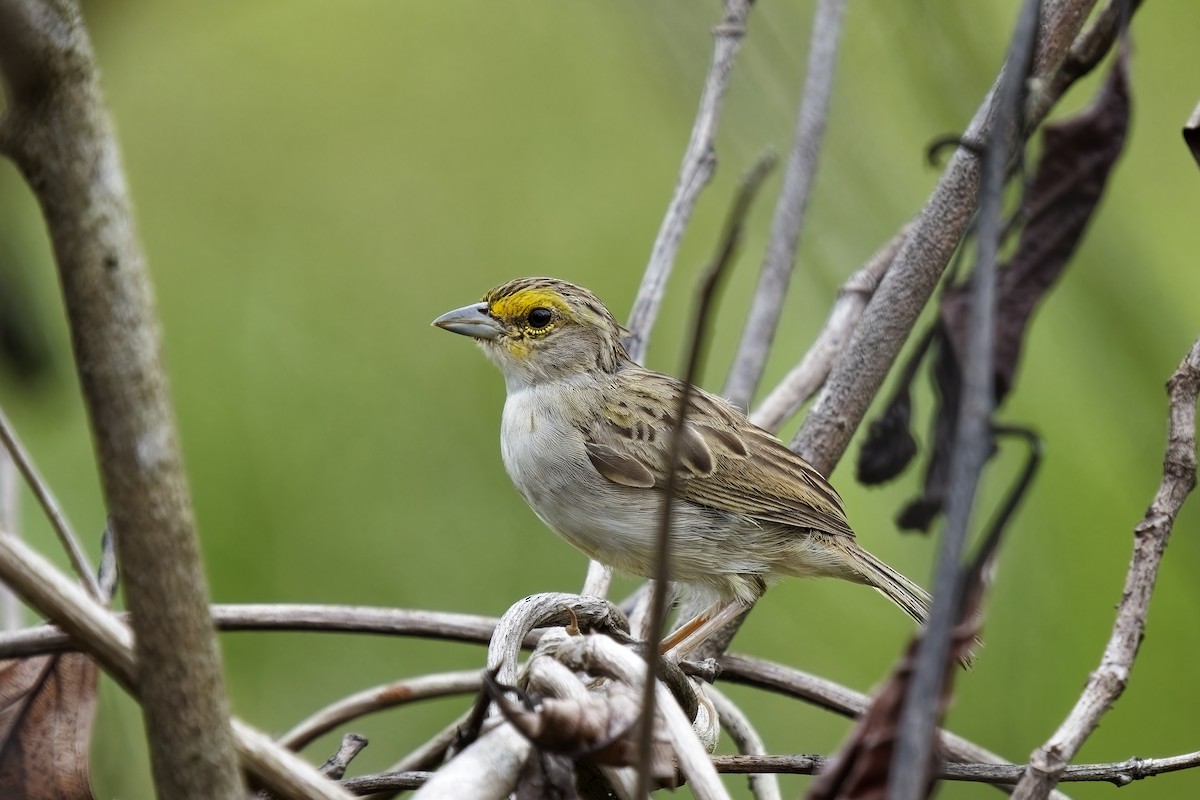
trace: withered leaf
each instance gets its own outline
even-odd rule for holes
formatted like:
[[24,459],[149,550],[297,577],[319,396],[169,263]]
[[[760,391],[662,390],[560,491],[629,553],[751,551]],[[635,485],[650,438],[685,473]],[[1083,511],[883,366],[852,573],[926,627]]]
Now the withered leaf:
[[0,797],[16,800],[93,800],[89,779],[88,749],[96,702],[97,671],[95,662],[88,656],[78,652],[0,661]]
[[[995,342],[995,387],[997,403],[1005,397],[1013,385],[1027,328],[1035,307],[1064,271],[1101,199],[1108,177],[1124,147],[1130,116],[1130,101],[1127,72],[1127,49],[1121,48],[1107,79],[1091,106],[1072,118],[1043,128],[1043,153],[1032,183],[1022,201],[1018,216],[1025,221],[1016,251],[1010,261],[998,270]],[[965,352],[970,290],[969,283],[949,288],[942,300],[941,316],[960,362]]]
[[1193,111],[1183,129],[1183,137],[1198,165],[1200,165],[1200,103]]
[[917,443],[911,432],[911,399],[909,389],[905,386],[892,400],[880,418],[871,422],[866,438],[860,450],[856,465],[858,481],[864,485],[876,485],[889,481],[902,473],[917,452]]

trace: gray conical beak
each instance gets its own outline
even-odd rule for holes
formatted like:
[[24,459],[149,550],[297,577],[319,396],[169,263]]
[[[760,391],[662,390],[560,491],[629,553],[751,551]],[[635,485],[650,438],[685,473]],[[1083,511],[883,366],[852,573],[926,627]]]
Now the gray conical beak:
[[499,322],[486,313],[487,303],[477,303],[450,311],[440,316],[431,323],[435,326],[456,333],[479,339],[489,340],[497,338],[503,333],[503,328]]

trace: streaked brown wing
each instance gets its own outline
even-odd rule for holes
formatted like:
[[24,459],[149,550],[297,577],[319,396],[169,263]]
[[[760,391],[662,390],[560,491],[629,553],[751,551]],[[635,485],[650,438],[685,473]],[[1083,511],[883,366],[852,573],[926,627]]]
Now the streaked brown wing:
[[[698,504],[751,516],[759,521],[852,536],[839,495],[821,475],[769,433],[755,426],[726,401],[699,389],[693,391],[680,450],[683,480],[680,496]],[[673,413],[683,384],[672,377],[631,367],[614,376],[614,385],[601,409],[601,420],[584,432],[592,461],[602,475],[624,485],[661,489],[666,481],[669,440]],[[645,476],[654,477],[650,486]]]

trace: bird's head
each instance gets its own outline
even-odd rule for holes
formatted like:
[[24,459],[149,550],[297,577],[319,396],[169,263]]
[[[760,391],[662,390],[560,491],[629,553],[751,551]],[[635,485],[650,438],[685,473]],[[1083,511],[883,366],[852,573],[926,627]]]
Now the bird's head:
[[520,278],[491,289],[480,302],[450,311],[434,320],[433,325],[457,333],[473,337],[485,353],[503,371],[509,391],[587,372],[615,372],[629,357],[620,342],[623,330],[605,306],[589,290],[567,282],[550,278]]

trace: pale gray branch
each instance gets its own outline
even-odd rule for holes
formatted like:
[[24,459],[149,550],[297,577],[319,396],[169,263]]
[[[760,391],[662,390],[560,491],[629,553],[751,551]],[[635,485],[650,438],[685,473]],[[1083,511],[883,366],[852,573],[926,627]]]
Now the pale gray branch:
[[801,360],[749,416],[752,422],[772,432],[777,432],[821,386],[849,340],[864,310],[912,227],[910,222],[903,227],[841,286],[824,326]]
[[684,155],[678,181],[655,241],[627,326],[629,333],[624,343],[631,357],[640,363],[644,359],[650,336],[683,235],[700,192],[709,181],[715,169],[714,142],[728,82],[745,30],[746,20],[753,5],[752,0],[725,0],[723,19],[714,29],[714,50],[688,145]]
[[522,768],[532,749],[531,743],[509,723],[498,725],[469,746],[435,773],[414,796],[414,800],[461,800],[466,797],[475,800],[503,800],[515,787]]
[[373,687],[340,699],[315,712],[278,738],[279,745],[298,751],[320,736],[357,718],[380,711],[420,700],[478,692],[482,684],[481,671],[472,670],[432,674],[393,682]]
[[[829,474],[840,459],[939,280],[959,242],[976,207],[980,174],[977,156],[961,148],[954,154],[863,314],[847,348],[835,365],[791,447],[824,474]],[[1042,11],[1033,74],[1039,81],[1051,77],[1065,57],[1095,0],[1047,0]],[[996,113],[996,90],[992,88],[962,137],[971,141],[985,141]]]
[[1031,755],[1029,766],[1014,795],[1019,800],[1038,800],[1045,798],[1065,768],[1124,690],[1144,635],[1149,606],[1161,560],[1176,518],[1184,502],[1196,484],[1196,407],[1200,384],[1200,340],[1196,341],[1167,385],[1170,400],[1167,444],[1160,486],[1144,518],[1134,529],[1134,549],[1113,628],[1099,665],[1091,674],[1074,708],[1049,740]]
[[[1060,780],[1075,782],[1108,782],[1118,786],[1125,786],[1135,781],[1159,775],[1200,766],[1200,751],[1166,758],[1132,758],[1118,762],[1077,765],[1066,768]],[[755,771],[789,774],[812,775],[822,771],[831,763],[829,758],[813,755],[752,756],[715,756],[713,760],[719,772],[740,774]],[[943,779],[996,784],[1015,784],[1024,773],[1025,767],[1017,764],[967,763],[946,763],[939,768],[938,777]]]
[[[20,517],[18,470],[7,448],[0,446],[0,528],[18,536],[20,531],[18,522]],[[19,599],[7,586],[0,584],[0,626],[4,632],[19,630],[23,624],[23,609]]]
[[751,303],[745,327],[723,392],[726,398],[743,409],[748,408],[760,381],[782,312],[819,160],[820,151],[826,125],[842,31],[846,0],[819,0],[814,15],[805,80],[792,144],[773,218],[759,281]]

